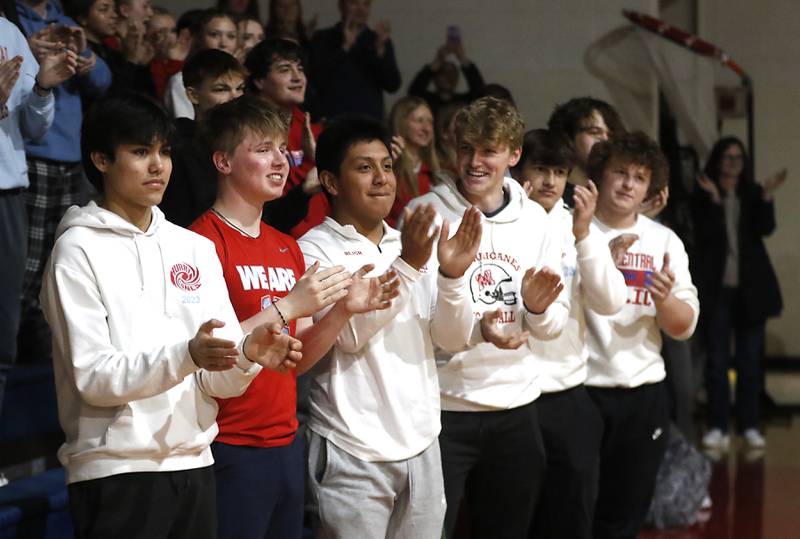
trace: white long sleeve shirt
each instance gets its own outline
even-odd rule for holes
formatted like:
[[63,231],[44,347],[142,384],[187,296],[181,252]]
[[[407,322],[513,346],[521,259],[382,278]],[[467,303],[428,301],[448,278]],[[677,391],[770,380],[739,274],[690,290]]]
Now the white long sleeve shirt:
[[[383,239],[376,245],[349,225],[342,226],[330,217],[297,240],[308,266],[318,261],[322,268],[341,265],[353,273],[365,264],[374,264],[375,268],[369,276],[378,276],[391,268],[397,272],[400,280],[400,294],[389,309],[354,315],[342,331],[330,352],[315,368],[310,391],[310,428],[350,454],[365,461],[375,462],[404,460],[422,452],[436,439],[441,428],[440,419],[439,390],[434,353],[436,348],[456,350],[465,348],[471,335],[473,320],[465,278],[449,279],[424,267],[418,272],[402,260],[400,234],[385,224]],[[314,315],[318,320],[325,312]]]
[[599,314],[612,315],[618,312],[625,306],[628,294],[623,274],[616,268],[605,236],[594,223],[590,224],[589,235],[576,244],[572,230],[573,218],[569,210],[560,200],[547,215],[550,233],[562,239],[562,272],[565,288],[569,292],[570,304],[569,317],[563,330],[559,336],[551,340],[529,339],[529,345],[539,365],[539,384],[543,393],[547,393],[565,390],[583,383],[588,374],[587,363],[589,355],[587,340],[585,309],[590,309]]
[[664,380],[666,373],[661,353],[662,339],[656,316],[656,308],[645,286],[649,285],[651,272],[661,271],[665,253],[669,253],[670,267],[676,278],[671,294],[691,306],[694,317],[684,334],[672,336],[678,339],[687,339],[693,334],[699,314],[699,303],[696,289],[691,280],[688,259],[683,243],[672,230],[642,215],[638,215],[635,225],[626,229],[612,229],[595,218],[594,223],[601,232],[606,243],[622,234],[629,233],[638,235],[638,239],[629,249],[619,268],[623,273],[628,290],[627,303],[617,315],[605,316],[587,309],[586,315],[589,338],[589,348],[588,375],[585,384],[589,386],[631,388]]
[[205,238],[169,223],[155,206],[149,229],[144,232],[117,215],[91,203],[84,208],[70,207],[60,224],[55,245],[44,275],[41,302],[53,335],[53,357],[60,422],[67,438],[58,455],[67,472],[67,483],[131,472],[173,471],[207,466],[214,463],[209,446],[217,434],[215,397],[225,398],[241,395],[261,368],[241,356],[235,368],[217,373],[198,369],[189,353],[188,344],[204,321],[215,318],[226,324],[213,335],[240,343],[243,334],[228,298],[226,286],[213,244]]
[[[527,269],[547,267],[561,274],[561,241],[552,241],[546,213],[541,206],[530,200],[516,181],[506,177],[503,188],[508,196],[508,204],[498,213],[490,217],[482,216],[483,231],[480,248],[474,261],[466,272],[474,316],[477,322],[484,312],[503,309],[501,328],[507,331],[527,329],[536,339],[552,339],[559,335],[567,322],[570,308],[568,295],[566,291],[542,313],[536,316],[526,310],[521,295],[522,279]],[[528,346],[524,345],[516,350],[501,350],[491,344],[473,339],[473,346],[462,352],[439,355],[439,380],[441,388],[442,409],[453,411],[484,411],[510,409],[528,404],[538,398],[540,389],[537,379],[539,372],[536,359]],[[411,201],[410,208],[430,202],[442,218],[451,223],[451,230],[455,232],[469,203],[459,192],[451,179],[445,177],[429,193]],[[432,272],[437,261],[433,257],[429,265]]]

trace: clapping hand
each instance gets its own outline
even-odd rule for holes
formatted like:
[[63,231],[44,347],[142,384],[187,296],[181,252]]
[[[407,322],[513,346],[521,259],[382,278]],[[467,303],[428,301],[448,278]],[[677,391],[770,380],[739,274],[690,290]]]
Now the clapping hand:
[[646,287],[653,299],[654,303],[657,309],[667,298],[671,293],[672,288],[675,283],[675,276],[669,267],[669,253],[665,253],[663,259],[663,264],[662,269],[658,272],[652,272],[650,275],[650,283]]
[[345,297],[348,293],[347,289],[352,283],[351,274],[345,270],[343,266],[336,266],[319,271],[319,262],[315,262],[307,270],[287,295],[280,302],[279,312],[287,321],[310,316]]
[[15,56],[15,57],[0,64],[0,106],[4,106],[7,102],[19,77],[23,60],[22,56]]
[[639,235],[628,233],[617,236],[609,241],[609,247],[615,266],[619,267],[623,264],[625,256],[629,248],[639,239]]
[[788,172],[788,168],[783,168],[782,170],[760,182],[763,190],[762,198],[766,201],[770,201],[773,199],[775,191],[784,183],[787,178]]
[[721,204],[721,199],[719,187],[708,176],[704,174],[697,175],[697,182],[700,188],[707,192],[710,196],[712,201],[717,204]]
[[669,187],[666,186],[654,195],[644,201],[640,206],[638,212],[639,213],[644,215],[651,219],[655,219],[667,205],[669,197]]
[[589,226],[594,215],[596,207],[598,192],[594,182],[588,180],[585,187],[576,185],[574,191],[574,198],[573,225],[572,229],[577,243],[589,235]]
[[386,309],[390,307],[393,299],[399,295],[399,279],[395,270],[390,270],[377,277],[367,278],[367,274],[374,269],[374,265],[368,263],[353,274],[353,278],[346,297],[342,300],[345,310],[351,314],[357,314]]
[[516,329],[512,332],[508,333],[503,331],[500,326],[500,322],[503,317],[503,310],[498,308],[498,309],[486,312],[482,314],[480,325],[482,335],[485,341],[494,345],[500,349],[516,349],[526,342],[529,337],[529,332]]
[[521,288],[521,293],[525,307],[530,312],[536,314],[542,314],[555,300],[564,288],[559,275],[547,267],[544,267],[538,271],[534,268],[529,268],[524,275]]
[[281,373],[296,367],[298,362],[302,359],[302,342],[283,332],[280,324],[274,324],[265,324],[257,327],[245,338],[243,351],[246,358],[267,368]]
[[476,207],[472,206],[465,211],[458,229],[453,237],[449,239],[449,223],[445,220],[442,224],[437,249],[437,254],[439,262],[439,271],[447,278],[457,278],[462,277],[474,260],[480,246],[482,232],[481,213]]
[[413,211],[404,207],[403,216],[403,227],[401,233],[402,250],[401,257],[404,261],[418,271],[427,263],[431,255],[434,240],[439,227],[432,227],[437,213],[431,204],[417,206]]

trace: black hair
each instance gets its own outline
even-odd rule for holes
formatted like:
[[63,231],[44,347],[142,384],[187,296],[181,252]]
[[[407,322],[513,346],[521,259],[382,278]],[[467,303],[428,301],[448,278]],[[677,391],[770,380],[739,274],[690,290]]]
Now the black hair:
[[362,116],[346,115],[336,119],[324,129],[317,140],[316,155],[316,163],[319,173],[326,171],[338,177],[343,163],[350,148],[357,143],[378,140],[382,142],[390,152],[389,137],[387,129],[379,122],[371,118]]
[[754,181],[750,173],[749,156],[744,144],[740,139],[732,136],[728,136],[720,139],[714,144],[704,167],[704,173],[719,187],[720,173],[720,167],[724,153],[732,146],[739,146],[743,157],[742,170],[737,187],[738,190],[744,183],[751,183]]
[[[194,20],[191,28],[191,32],[194,37],[200,36],[205,29],[205,28],[214,18],[227,18],[233,22],[233,17],[230,15],[224,12],[214,8],[210,8],[201,11]],[[177,23],[176,25],[176,31],[177,29]]]
[[113,161],[118,147],[123,144],[150,145],[157,141],[171,145],[175,130],[172,120],[162,105],[147,95],[131,92],[122,92],[99,100],[90,108],[84,119],[81,131],[81,150],[85,171],[89,180],[100,193],[104,192],[104,182],[102,173],[95,167],[91,160],[91,152],[101,152]]
[[506,87],[497,83],[490,83],[484,85],[478,93],[476,99],[484,97],[493,97],[497,99],[504,100],[508,102],[516,108],[516,103],[510,90]]
[[203,9],[192,9],[184,12],[176,19],[176,34],[180,34],[183,29],[188,29],[192,35],[194,33],[199,20],[205,10]]
[[521,157],[514,169],[521,170],[526,163],[528,163],[550,167],[563,167],[569,170],[575,165],[575,156],[570,146],[565,143],[561,137],[557,137],[550,131],[546,129],[533,129],[524,134]]
[[625,132],[625,128],[619,115],[614,107],[604,101],[590,97],[571,98],[567,103],[556,105],[548,121],[548,129],[556,135],[567,140],[570,145],[580,130],[584,128],[583,122],[592,116],[593,112],[597,111],[603,119],[610,131],[612,137]]
[[244,61],[244,65],[248,69],[250,76],[247,82],[248,91],[257,92],[254,81],[264,78],[269,72],[273,63],[279,60],[298,61],[304,66],[305,64],[305,56],[304,49],[295,41],[279,38],[267,38],[255,45],[248,53]]
[[197,52],[186,61],[182,69],[184,87],[198,87],[205,80],[211,78],[215,79],[223,75],[230,73],[239,73],[245,79],[247,75],[247,71],[236,58],[227,52],[216,49],[204,49]]
[[257,21],[261,21],[259,2],[258,0],[250,0],[243,14],[238,14],[231,12],[228,6],[230,0],[217,0],[216,9],[219,11],[227,13],[232,16],[245,15]]
[[[65,14],[79,22],[78,19],[84,17],[88,17],[89,12],[94,4],[98,0],[68,0],[64,5]],[[116,10],[116,3],[115,8]]]
[[615,159],[627,164],[633,164],[643,166],[651,171],[651,179],[646,198],[656,194],[669,184],[669,165],[658,144],[647,135],[639,130],[631,133],[623,133],[608,140],[599,142],[593,145],[588,158],[587,175],[599,186],[603,179],[605,171],[611,161]]

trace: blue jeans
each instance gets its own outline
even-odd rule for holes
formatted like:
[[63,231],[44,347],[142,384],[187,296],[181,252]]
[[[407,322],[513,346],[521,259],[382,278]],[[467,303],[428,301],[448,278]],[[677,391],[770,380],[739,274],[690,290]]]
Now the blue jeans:
[[734,366],[737,372],[735,402],[735,413],[739,430],[743,431],[750,428],[757,428],[759,423],[759,402],[762,381],[761,364],[764,355],[765,337],[765,323],[745,327],[737,323],[738,289],[722,287],[717,302],[706,329],[707,333],[706,389],[708,401],[708,420],[710,428],[717,428],[727,433],[729,427],[730,405],[730,391],[728,373],[731,356],[731,334],[735,336]]

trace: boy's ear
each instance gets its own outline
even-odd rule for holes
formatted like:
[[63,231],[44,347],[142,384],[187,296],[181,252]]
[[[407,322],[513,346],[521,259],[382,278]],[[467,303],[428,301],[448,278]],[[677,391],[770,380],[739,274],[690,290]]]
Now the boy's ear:
[[130,8],[129,7],[126,3],[122,2],[118,2],[117,5],[117,9],[119,13],[120,17],[127,19],[130,12]]
[[319,174],[319,181],[323,188],[329,195],[334,196],[338,196],[338,183],[337,179],[331,172],[327,171],[320,171]]
[[106,153],[98,151],[91,151],[90,154],[90,158],[93,164],[101,173],[105,173],[108,169],[113,160],[109,157]]
[[522,148],[518,147],[510,152],[509,163],[509,167],[515,167],[519,161],[521,156]]
[[212,160],[215,167],[218,172],[224,174],[230,174],[231,170],[231,165],[227,153],[222,151],[215,151],[212,155]]
[[263,78],[261,79],[253,79],[252,82],[255,87],[259,92],[260,93],[263,89],[264,83]]
[[199,106],[199,97],[196,90],[192,85],[185,87],[187,97],[191,103],[195,106]]

